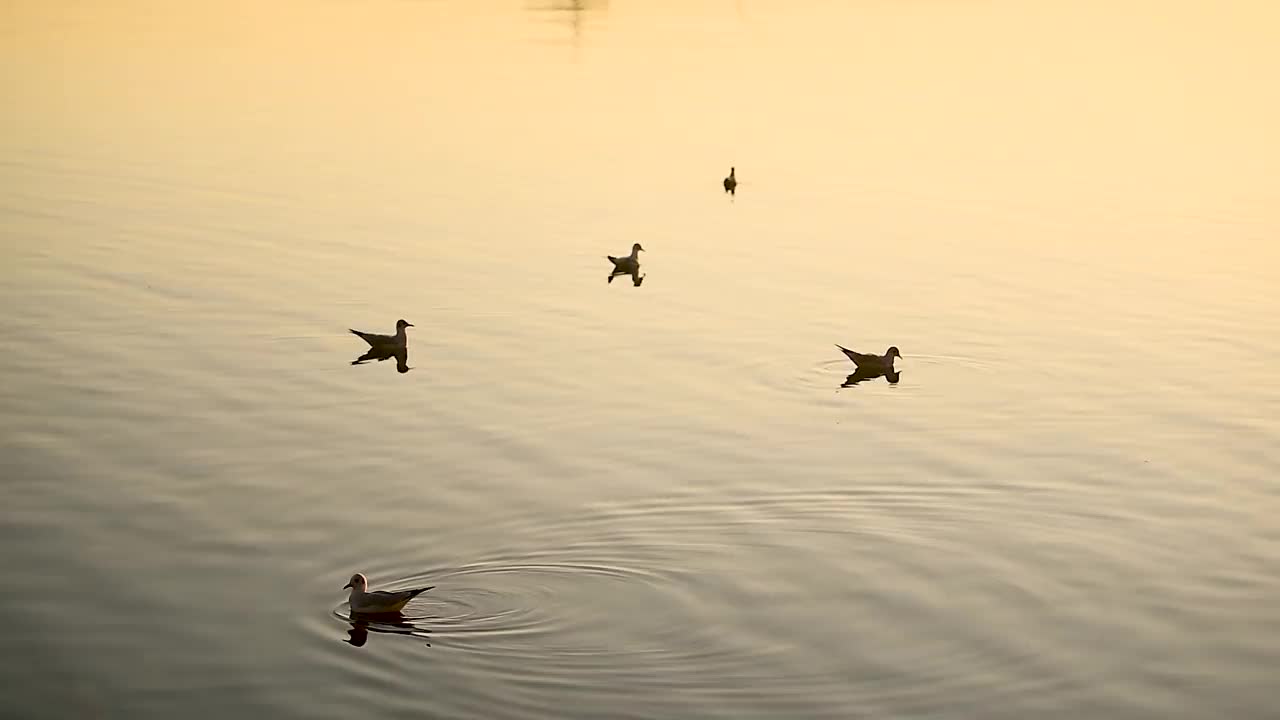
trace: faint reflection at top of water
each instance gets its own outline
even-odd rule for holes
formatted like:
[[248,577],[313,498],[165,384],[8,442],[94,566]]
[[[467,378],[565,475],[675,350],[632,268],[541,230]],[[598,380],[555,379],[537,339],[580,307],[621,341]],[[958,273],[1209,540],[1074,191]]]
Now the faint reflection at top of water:
[[564,25],[570,29],[573,45],[581,43],[584,28],[586,21],[585,17],[607,10],[608,6],[607,0],[551,0],[547,2],[537,2],[526,7],[530,12],[543,13],[553,21]]

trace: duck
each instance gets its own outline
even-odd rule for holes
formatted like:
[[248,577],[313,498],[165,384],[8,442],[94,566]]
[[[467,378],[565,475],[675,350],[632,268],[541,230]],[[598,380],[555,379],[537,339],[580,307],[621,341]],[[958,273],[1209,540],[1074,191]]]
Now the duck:
[[395,348],[405,347],[407,343],[406,328],[415,326],[401,318],[396,324],[396,334],[390,335],[368,333],[352,329],[348,331],[366,341],[371,347],[380,348],[390,347]]
[[394,591],[368,591],[368,579],[361,573],[354,573],[343,589],[350,588],[349,604],[353,613],[375,614],[384,613],[397,613],[411,600],[420,594],[432,589],[434,586]]
[[894,358],[902,358],[899,349],[895,346],[890,346],[883,356],[873,354],[861,353],[853,351],[836,344],[839,349],[861,370],[881,370],[889,372],[893,370]]
[[645,250],[640,243],[634,243],[630,255],[622,257],[606,256],[614,265],[614,273],[632,273],[639,267],[638,252]]
[[731,172],[723,181],[724,192],[735,193],[737,182],[735,175],[736,169],[737,168],[731,167]]

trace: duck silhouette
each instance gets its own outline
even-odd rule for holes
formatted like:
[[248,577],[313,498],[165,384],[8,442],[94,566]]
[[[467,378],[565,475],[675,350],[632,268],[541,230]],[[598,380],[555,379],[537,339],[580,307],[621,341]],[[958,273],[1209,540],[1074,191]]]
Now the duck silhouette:
[[840,349],[859,369],[868,371],[879,370],[892,373],[894,358],[902,358],[897,346],[890,346],[883,356],[852,351],[837,344],[836,347]]
[[349,603],[353,613],[372,614],[399,613],[407,603],[418,595],[434,588],[433,586],[394,591],[369,591],[367,578],[361,573],[354,573],[343,589],[350,588]]
[[414,326],[401,318],[396,324],[396,331],[394,335],[374,334],[352,329],[348,331],[364,340],[372,347],[405,347],[407,343],[406,328]]
[[614,268],[613,272],[616,274],[629,274],[638,269],[639,267],[638,253],[645,250],[640,243],[634,243],[630,255],[621,257],[609,256],[605,257],[614,264]]

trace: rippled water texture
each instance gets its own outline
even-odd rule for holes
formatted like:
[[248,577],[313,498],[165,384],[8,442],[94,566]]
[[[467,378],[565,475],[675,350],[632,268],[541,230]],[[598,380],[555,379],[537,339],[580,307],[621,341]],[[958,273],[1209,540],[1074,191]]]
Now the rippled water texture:
[[[1274,718],[1280,650],[1280,381],[1280,183],[1279,11],[1269,2],[366,2],[12,2],[0,16],[0,378],[0,550],[7,631],[0,672],[5,717],[224,718],[228,717],[651,718]],[[341,586],[357,570],[382,590],[436,585],[394,617],[353,617]],[[896,376],[859,377],[835,344],[869,353],[901,348]],[[387,334],[409,320],[407,352],[371,353],[347,328]],[[610,280],[608,255],[622,256],[642,242],[640,270]],[[730,196],[721,185],[731,165],[740,184]]]

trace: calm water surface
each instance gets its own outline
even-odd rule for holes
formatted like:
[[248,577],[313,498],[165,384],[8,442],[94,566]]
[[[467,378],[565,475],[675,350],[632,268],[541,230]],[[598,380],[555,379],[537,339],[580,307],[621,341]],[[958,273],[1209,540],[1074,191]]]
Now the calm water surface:
[[[362,712],[445,718],[1275,718],[1280,645],[1280,181],[1280,14],[1272,2],[366,2],[16,2],[2,12],[0,150],[0,558],[5,578],[4,715],[23,718],[346,717]],[[357,570],[381,588],[436,584],[396,622],[351,623],[341,586]],[[406,374],[392,361],[350,365],[365,349],[347,327],[389,333],[399,317],[412,321]],[[901,347],[900,378],[841,387],[851,369],[833,343],[870,351]],[[606,282],[608,254],[621,254],[642,241],[644,283]],[[731,164],[742,183],[732,198],[719,189]]]

